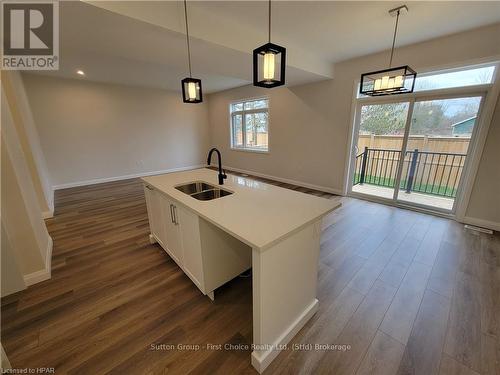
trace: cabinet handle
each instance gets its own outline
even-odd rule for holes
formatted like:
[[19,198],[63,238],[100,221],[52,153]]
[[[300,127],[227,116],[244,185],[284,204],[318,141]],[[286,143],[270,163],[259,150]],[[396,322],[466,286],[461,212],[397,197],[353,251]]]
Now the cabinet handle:
[[177,208],[174,204],[173,208],[174,216],[174,221],[175,225],[179,225],[179,223],[177,219]]
[[174,205],[170,204],[170,208],[171,222],[174,223],[175,223],[174,221],[173,206]]

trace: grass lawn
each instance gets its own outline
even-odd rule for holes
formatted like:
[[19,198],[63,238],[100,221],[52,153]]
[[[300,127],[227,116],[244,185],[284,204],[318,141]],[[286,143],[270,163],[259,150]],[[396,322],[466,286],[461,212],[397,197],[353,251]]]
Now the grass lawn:
[[[456,195],[456,189],[446,186],[438,185],[434,185],[419,183],[414,183],[411,191],[434,195],[450,197],[454,198]],[[365,183],[367,184],[392,188],[396,187],[395,186],[395,180],[392,178],[386,178],[377,176],[365,175]],[[404,180],[401,180],[400,188],[405,190],[407,182],[405,178]],[[359,174],[356,173],[354,177],[354,184],[359,183]]]

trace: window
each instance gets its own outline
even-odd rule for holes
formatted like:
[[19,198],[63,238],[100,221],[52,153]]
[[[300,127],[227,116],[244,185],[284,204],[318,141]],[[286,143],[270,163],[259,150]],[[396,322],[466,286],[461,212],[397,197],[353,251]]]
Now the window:
[[230,106],[231,120],[231,147],[234,149],[239,149],[264,152],[268,151],[268,110],[269,100],[265,98],[260,99],[250,100],[232,103]]
[[495,66],[487,66],[485,67],[481,67],[465,68],[460,70],[450,71],[434,72],[418,75],[415,82],[415,91],[422,91],[449,88],[463,87],[484,84],[488,84],[492,83],[495,70]]

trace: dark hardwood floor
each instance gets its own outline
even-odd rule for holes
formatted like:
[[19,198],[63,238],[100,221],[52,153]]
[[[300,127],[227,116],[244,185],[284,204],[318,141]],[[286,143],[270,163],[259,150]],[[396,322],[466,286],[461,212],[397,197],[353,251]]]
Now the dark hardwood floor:
[[[56,191],[56,216],[46,222],[54,241],[52,279],[1,299],[1,341],[14,368],[54,367],[57,374],[188,374],[257,374],[250,364],[250,349],[220,350],[193,347],[177,348],[177,344],[200,345],[215,344],[250,344],[252,340],[251,278],[237,278],[216,291],[216,300],[212,302],[198,290],[161,248],[148,242],[148,220],[141,183],[137,179]],[[341,199],[344,205],[328,218],[322,235],[318,294],[320,309],[264,373],[269,374],[477,374],[500,375],[500,237],[466,231],[456,222],[419,213],[286,185],[279,185],[332,199]],[[330,344],[338,347],[322,350],[301,346],[293,348],[294,344]]]

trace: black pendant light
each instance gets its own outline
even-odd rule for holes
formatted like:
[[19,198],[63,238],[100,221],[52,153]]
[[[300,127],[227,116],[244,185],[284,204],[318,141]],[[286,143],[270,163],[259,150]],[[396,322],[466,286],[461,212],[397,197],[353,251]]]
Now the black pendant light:
[[360,94],[371,96],[378,96],[400,94],[413,92],[417,73],[407,65],[392,68],[392,64],[399,18],[400,14],[402,10],[408,11],[408,7],[405,5],[389,10],[391,16],[396,16],[396,21],[390,57],[389,68],[382,70],[366,73],[361,75]]
[[188,25],[187,6],[187,2],[188,1],[184,0],[184,7],[186,28],[187,48],[188,55],[189,77],[185,78],[181,81],[182,88],[183,102],[186,103],[200,103],[203,101],[201,80],[192,77],[191,60],[190,50],[189,33]]
[[285,74],[286,50],[284,47],[271,43],[271,0],[269,0],[268,21],[268,43],[253,50],[253,82],[255,86],[270,88],[280,86],[285,84]]

